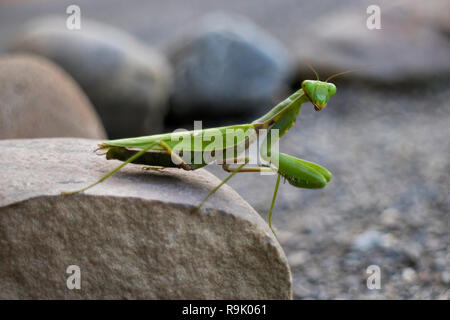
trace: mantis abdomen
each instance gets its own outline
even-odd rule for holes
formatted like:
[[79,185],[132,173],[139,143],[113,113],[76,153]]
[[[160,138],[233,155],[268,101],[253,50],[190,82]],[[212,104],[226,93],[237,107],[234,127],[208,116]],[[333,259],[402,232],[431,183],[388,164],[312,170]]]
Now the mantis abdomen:
[[[161,152],[161,150],[149,150],[130,163],[161,167],[179,168],[181,165],[174,163],[171,154],[165,152]],[[106,159],[110,160],[113,159],[122,161],[126,161],[134,155],[138,153],[141,150],[132,150],[122,147],[109,147],[109,148],[106,154]],[[203,161],[197,164],[193,162],[189,163],[184,169],[194,170],[208,165],[209,164]],[[183,157],[183,151],[180,151],[178,156]],[[194,158],[194,153],[196,152],[191,151],[191,157]],[[197,151],[201,154],[203,152]],[[199,159],[203,159],[201,156]]]

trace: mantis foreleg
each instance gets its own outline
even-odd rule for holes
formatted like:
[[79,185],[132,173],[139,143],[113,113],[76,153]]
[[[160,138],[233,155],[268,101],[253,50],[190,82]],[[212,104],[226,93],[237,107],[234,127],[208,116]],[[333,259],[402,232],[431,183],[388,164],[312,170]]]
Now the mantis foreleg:
[[[304,188],[323,188],[331,178],[331,173],[326,169],[317,164],[300,159],[294,157],[286,154],[276,152],[272,152],[272,147],[294,124],[303,103],[309,100],[305,95],[295,98],[289,106],[273,116],[274,122],[261,146],[261,155],[263,159],[272,163],[273,157],[277,157],[278,167],[277,169],[278,173],[277,181],[270,209],[268,215],[268,219],[269,225],[272,231],[271,219],[281,176],[288,180],[291,185]],[[272,136],[272,130],[278,130],[278,136],[277,140],[273,141]]]

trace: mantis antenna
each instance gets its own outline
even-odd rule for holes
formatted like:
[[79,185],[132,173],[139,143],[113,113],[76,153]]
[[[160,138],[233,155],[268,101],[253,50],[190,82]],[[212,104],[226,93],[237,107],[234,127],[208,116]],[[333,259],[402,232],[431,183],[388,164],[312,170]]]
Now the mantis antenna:
[[319,80],[319,75],[318,73],[313,67],[310,63],[306,62],[304,62],[310,69],[311,70],[312,70],[316,77],[316,81],[317,79],[319,82],[320,78]]
[[363,67],[361,68],[360,68],[348,70],[334,74],[328,77],[325,81],[326,82],[327,82],[332,79],[338,76],[353,72],[359,71],[362,70],[369,68],[370,67]]

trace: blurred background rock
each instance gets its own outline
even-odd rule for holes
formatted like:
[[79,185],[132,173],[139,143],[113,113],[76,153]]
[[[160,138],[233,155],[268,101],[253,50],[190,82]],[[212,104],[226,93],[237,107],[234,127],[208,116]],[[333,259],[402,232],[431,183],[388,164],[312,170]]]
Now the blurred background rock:
[[[82,33],[85,20],[115,28],[112,32],[101,32],[86,42],[87,47],[103,49],[86,56],[77,51],[84,46],[66,40],[47,47],[58,48],[58,58],[45,51],[38,52],[58,63],[79,83],[99,113],[110,137],[154,133],[179,127],[192,128],[192,119],[207,120],[203,126],[245,122],[266,111],[277,101],[299,86],[302,79],[314,77],[303,62],[311,62],[323,77],[349,68],[370,67],[365,70],[336,79],[338,91],[324,111],[317,113],[305,105],[295,126],[279,145],[283,151],[325,165],[334,175],[333,181],[323,190],[301,190],[282,184],[275,210],[274,223],[293,272],[295,298],[340,298],[448,299],[450,279],[448,217],[450,210],[449,112],[450,108],[450,33],[449,4],[447,0],[423,1],[380,1],[382,30],[366,29],[367,8],[373,1],[306,1],[290,0],[244,1],[240,0],[220,1],[199,0],[191,1],[82,1],[75,3],[82,8]],[[23,27],[44,16],[53,15],[66,18],[65,10],[73,1],[3,1],[0,5],[0,53],[32,47],[19,42],[34,31]],[[254,174],[240,174],[229,182],[261,215],[266,216],[275,183],[275,178]],[[365,269],[372,264],[379,265],[382,273],[381,290],[367,290]],[[126,33],[135,45],[113,45],[115,32]],[[212,23],[213,27],[223,26],[220,32],[211,33],[207,22],[218,13],[226,23]],[[134,59],[135,47],[150,53],[155,59]],[[227,175],[212,165],[210,170],[220,177]],[[95,76],[82,77],[78,74],[99,70]],[[205,79],[204,85],[192,83],[191,79]],[[128,64],[132,71],[127,74],[120,72]],[[250,89],[255,95],[245,95],[245,89]],[[262,65],[253,68],[253,59]],[[212,69],[206,68],[208,62],[214,64]],[[103,43],[110,43],[105,53]]]
[[78,137],[104,139],[106,135],[102,125],[100,119],[86,96],[75,81],[65,72],[61,68],[44,58],[32,55],[15,55],[0,56],[0,139],[52,137]]
[[82,30],[72,31],[65,28],[65,17],[48,17],[34,20],[27,25],[24,30],[14,43],[11,51],[26,52],[42,55],[58,64],[68,72],[82,87],[99,113],[110,137],[115,138],[136,136],[163,131],[163,123],[166,113],[170,79],[170,68],[165,58],[148,46],[140,43],[127,33],[105,24],[89,21],[88,17],[82,20]]
[[274,98],[286,93],[285,86],[288,79],[289,62],[289,56],[286,48],[263,29],[241,16],[222,14],[207,14],[181,34],[174,36],[174,42],[168,46],[167,51],[175,70],[174,77],[174,85],[171,96],[171,112],[169,116],[169,121],[184,122],[200,118],[204,121],[204,125],[223,123],[223,118],[236,119],[245,119],[265,110],[275,102]]

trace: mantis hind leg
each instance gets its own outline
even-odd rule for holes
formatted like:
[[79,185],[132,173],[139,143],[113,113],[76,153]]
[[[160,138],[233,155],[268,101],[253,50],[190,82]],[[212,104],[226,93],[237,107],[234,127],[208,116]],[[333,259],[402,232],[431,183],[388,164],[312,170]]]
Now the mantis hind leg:
[[186,170],[190,170],[191,168],[175,153],[170,148],[166,143],[162,141],[158,141],[151,144],[145,148],[135,154],[111,171],[102,177],[97,181],[81,189],[69,192],[61,192],[62,195],[68,195],[83,192],[91,188],[104,181],[116,173],[126,165],[134,161],[140,157],[156,145],[160,145],[166,152],[174,156],[179,162],[180,167]]

